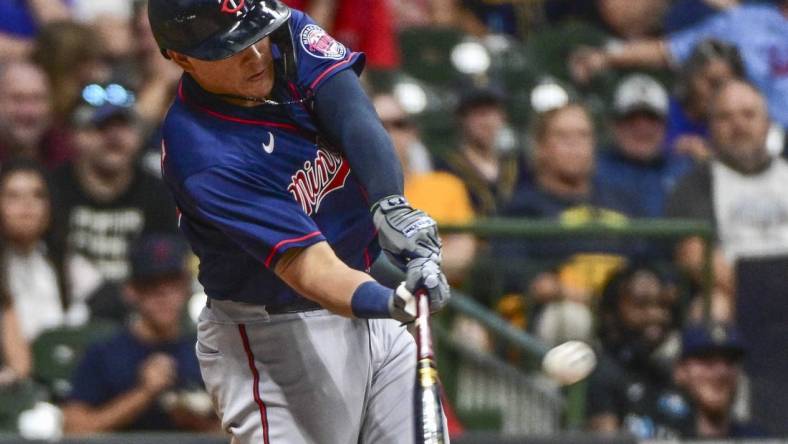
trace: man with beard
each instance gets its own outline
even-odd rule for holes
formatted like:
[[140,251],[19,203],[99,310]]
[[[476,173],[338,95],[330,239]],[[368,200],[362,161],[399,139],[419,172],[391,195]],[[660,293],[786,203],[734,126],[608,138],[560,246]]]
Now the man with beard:
[[600,305],[600,364],[590,378],[587,400],[588,426],[591,430],[608,433],[627,432],[641,439],[667,439],[685,436],[692,428],[690,407],[681,395],[673,389],[671,378],[671,357],[677,345],[675,330],[679,320],[677,298],[669,283],[655,269],[648,266],[632,265],[613,275],[605,287]]
[[[119,282],[127,278],[129,271],[127,255],[129,243],[143,233],[174,232],[176,228],[175,208],[160,180],[145,172],[138,166],[137,158],[141,143],[137,119],[131,107],[133,103],[131,93],[118,84],[105,86],[91,85],[82,94],[91,98],[93,104],[83,103],[75,111],[71,122],[76,152],[76,158],[56,171],[53,178],[55,226],[65,230],[70,251],[87,259],[98,269],[105,281]],[[117,95],[122,88],[129,96],[125,103],[114,98],[111,104],[104,96]]]
[[762,437],[766,434],[756,426],[735,420],[732,410],[741,374],[741,362],[745,352],[745,348],[737,330],[730,325],[716,324],[709,327],[702,325],[692,325],[685,328],[682,337],[682,351],[680,360],[674,370],[674,377],[677,385],[682,388],[690,400],[695,412],[695,425],[692,437],[707,439],[740,438]]

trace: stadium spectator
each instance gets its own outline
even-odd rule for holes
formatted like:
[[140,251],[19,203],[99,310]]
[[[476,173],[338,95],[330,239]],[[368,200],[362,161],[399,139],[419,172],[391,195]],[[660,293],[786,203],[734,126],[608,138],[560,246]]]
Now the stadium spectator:
[[497,214],[508,202],[518,185],[526,179],[524,161],[520,152],[501,145],[501,137],[508,124],[508,117],[504,105],[503,94],[494,88],[473,88],[464,92],[461,96],[456,112],[461,139],[459,145],[459,149],[453,151],[444,158],[440,167],[463,179],[467,186],[475,213],[480,216],[491,216]]
[[0,170],[0,271],[5,277],[3,281],[6,285],[4,291],[10,295],[19,318],[19,324],[25,340],[32,341],[46,329],[69,325],[79,325],[87,321],[89,315],[85,300],[100,281],[97,271],[88,265],[85,260],[75,257],[67,259],[62,243],[51,223],[50,190],[46,174],[38,164],[27,160],[18,160],[4,164]]
[[92,0],[70,0],[72,16],[75,22],[90,26],[95,30],[100,40],[104,43],[105,55],[119,68],[129,57],[133,51],[134,46],[138,43],[134,38],[132,28],[133,4],[136,0],[103,0],[99,2]]
[[20,58],[28,56],[34,47],[33,40],[40,26],[53,22],[67,20],[70,16],[66,0],[24,0],[22,1],[6,1],[0,2],[0,61],[12,58]]
[[[4,288],[0,290],[0,389],[28,377],[32,367],[32,359],[28,343],[24,338],[20,324],[20,319],[7,292]],[[3,276],[0,281],[2,283]]]
[[665,28],[665,32],[671,33],[685,29],[720,11],[728,9],[739,5],[740,0],[673,0],[664,20]]
[[[509,217],[547,219],[569,224],[579,224],[592,222],[617,224],[636,214],[640,206],[630,191],[614,189],[594,181],[594,154],[595,134],[590,115],[581,104],[570,103],[561,107],[541,113],[531,131],[534,138],[533,167],[534,183],[520,186],[502,214]],[[540,314],[530,313],[536,320],[535,330],[544,340],[557,343],[561,340],[584,338],[590,334],[591,320],[588,306],[609,274],[623,263],[628,250],[617,242],[608,240],[593,240],[583,241],[537,240],[524,241],[500,240],[493,243],[493,257],[498,259],[500,269],[506,270],[506,291],[529,289],[527,293],[537,309],[544,309]],[[571,327],[572,333],[559,333],[563,326]]]
[[181,321],[185,302],[190,293],[190,278],[185,266],[187,246],[177,237],[156,235],[142,238],[131,251],[132,274],[125,288],[126,297],[135,308],[137,315],[129,326],[113,337],[89,347],[74,373],[72,392],[63,407],[65,432],[69,434],[138,430],[187,430],[218,431],[218,422],[207,399],[203,403],[208,408],[200,410],[199,405],[186,403],[187,393],[198,393],[206,397],[194,348],[196,338],[193,332],[185,332]]
[[599,364],[590,377],[588,384],[587,402],[588,428],[594,431],[608,433],[627,432],[640,439],[667,439],[687,436],[692,426],[691,408],[673,387],[671,371],[673,361],[678,351],[678,327],[681,322],[678,299],[675,288],[652,266],[634,264],[616,272],[605,286],[599,309]]
[[81,89],[85,84],[105,82],[111,78],[113,67],[104,56],[105,52],[104,43],[93,29],[88,26],[71,22],[57,22],[45,26],[37,37],[32,55],[33,60],[46,72],[50,85],[50,94],[56,122],[66,123],[74,108],[79,102]]
[[564,21],[569,18],[576,18],[590,22],[602,29],[614,40],[626,40],[656,35],[661,31],[663,18],[668,10],[669,2],[665,0],[600,0],[581,2],[570,0],[547,0],[544,5],[545,16],[548,21],[554,23]]
[[50,99],[50,91],[46,77],[40,68],[31,63],[19,60],[0,65],[0,163],[16,158],[25,158],[37,160],[51,168],[67,160],[71,154],[66,135],[55,127]]
[[767,99],[771,116],[784,127],[788,126],[788,52],[788,0],[764,3],[746,3],[723,11],[694,26],[670,35],[664,39],[648,39],[638,40],[603,50],[586,48],[575,53],[570,61],[575,80],[586,83],[595,73],[606,69],[639,66],[664,67],[671,64],[682,63],[688,58],[695,46],[705,40],[712,38],[731,43],[737,47],[743,58],[748,77],[762,91]]
[[389,0],[389,4],[398,30],[404,29],[410,27],[417,27],[436,26],[441,27],[454,26],[457,21],[458,8],[455,0]]
[[715,92],[729,80],[744,78],[746,74],[741,56],[735,46],[711,38],[699,43],[682,65],[678,76],[675,95],[671,100],[668,121],[668,146],[677,153],[688,155],[699,160],[707,160],[712,154],[711,149],[708,145],[708,120],[709,104]]
[[[723,85],[710,105],[710,138],[717,157],[707,165],[702,165],[679,182],[667,203],[667,214],[671,216],[707,220],[715,225],[720,246],[715,261],[715,274],[721,297],[733,295],[732,265],[737,259],[788,255],[788,222],[783,215],[788,213],[788,203],[784,191],[788,183],[788,162],[782,158],[772,158],[766,148],[766,139],[769,128],[769,119],[764,98],[755,87],[743,81],[733,80]],[[703,260],[701,239],[691,238],[683,241],[678,250],[678,261],[700,282]],[[731,300],[718,300],[722,306],[731,305]],[[723,311],[730,312],[731,306]]]
[[[413,206],[426,212],[440,224],[462,224],[470,222],[474,216],[468,193],[461,179],[447,172],[417,172],[411,167],[413,151],[422,148],[417,130],[395,97],[389,94],[378,94],[373,99],[374,106],[384,126],[390,135],[402,166],[405,180],[405,196]],[[443,234],[442,268],[449,281],[455,284],[462,283],[466,271],[473,259],[475,250],[475,238],[470,234]]]
[[738,331],[733,327],[722,324],[716,324],[709,327],[698,324],[688,326],[683,330],[681,356],[674,370],[674,379],[689,399],[694,411],[694,426],[690,435],[683,438],[716,439],[727,439],[754,438],[767,436],[764,430],[752,424],[739,421],[733,416],[733,407],[741,374],[741,364],[745,348]]
[[596,166],[597,180],[608,187],[626,190],[638,190],[640,203],[643,208],[639,213],[647,217],[661,217],[664,213],[664,205],[666,197],[677,181],[691,166],[691,161],[665,149],[666,119],[668,108],[668,94],[659,82],[644,74],[633,74],[623,79],[616,88],[613,101],[613,116],[611,124],[613,138],[612,145],[601,151],[598,157]]
[[75,159],[57,170],[53,179],[55,224],[66,230],[69,251],[83,256],[99,269],[104,279],[111,282],[123,281],[128,275],[129,267],[127,255],[130,242],[143,233],[174,232],[176,228],[175,208],[161,181],[141,169],[136,161],[141,143],[136,117],[132,109],[133,94],[122,86],[116,84],[103,86],[94,84],[86,87],[83,94],[86,101],[75,110],[72,120],[72,128],[76,153]]
[[399,52],[394,21],[388,0],[282,0],[288,6],[306,11],[322,27],[335,38],[355,51],[365,52],[367,59],[367,67],[376,70],[394,70],[400,65]]
[[[707,220],[715,226],[718,240],[715,252],[715,271],[716,287],[713,316],[720,319],[719,311],[726,315],[722,319],[735,317],[745,339],[763,344],[784,343],[785,334],[782,330],[785,308],[781,283],[784,279],[784,267],[768,265],[783,262],[788,255],[788,201],[785,192],[788,181],[788,163],[783,157],[771,157],[765,146],[769,123],[765,100],[755,87],[743,81],[733,80],[723,86],[711,103],[710,114],[710,140],[718,157],[684,178],[677,186],[668,203],[668,215]],[[781,355],[774,355],[758,345],[746,360],[748,372],[753,379],[753,409],[764,424],[776,431],[786,431],[784,419],[773,406],[785,406],[785,392],[775,389],[788,363]],[[689,238],[680,243],[677,259],[697,282],[701,282],[703,261],[702,242],[696,238]],[[734,270],[744,267],[750,271],[743,277],[740,270],[734,278]],[[734,282],[739,283],[746,279],[747,284],[734,289]]]

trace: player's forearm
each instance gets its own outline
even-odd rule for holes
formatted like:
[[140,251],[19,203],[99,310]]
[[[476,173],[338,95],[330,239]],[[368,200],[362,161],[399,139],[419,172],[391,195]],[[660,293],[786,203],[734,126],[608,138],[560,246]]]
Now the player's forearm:
[[325,308],[337,314],[348,317],[353,316],[351,303],[355,292],[361,284],[374,280],[365,273],[350,268],[337,258],[329,245],[322,241],[303,250],[287,252],[278,262],[275,270],[278,276],[301,295],[319,304]]
[[630,42],[619,46],[613,46],[605,51],[605,59],[608,66],[615,68],[638,67],[648,67],[659,68],[667,66],[670,60],[667,45],[664,40],[652,39],[654,40],[642,40]]
[[7,366],[14,372],[17,378],[25,378],[29,375],[32,365],[32,359],[29,346],[22,334],[15,311],[11,309],[5,309],[2,315],[2,341],[3,357]]
[[64,431],[68,434],[83,434],[118,430],[132,423],[150,404],[155,397],[154,393],[141,389],[133,389],[98,407],[92,407],[85,403],[73,402],[66,405],[63,410],[64,418]]

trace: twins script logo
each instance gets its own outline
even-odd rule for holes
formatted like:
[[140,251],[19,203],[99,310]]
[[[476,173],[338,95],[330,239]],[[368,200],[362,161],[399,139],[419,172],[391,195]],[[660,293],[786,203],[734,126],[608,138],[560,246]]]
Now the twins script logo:
[[306,161],[303,168],[296,172],[291,178],[291,183],[287,189],[301,205],[305,213],[310,216],[319,210],[320,205],[327,195],[336,190],[343,188],[350,173],[350,166],[342,156],[320,149],[314,161]]

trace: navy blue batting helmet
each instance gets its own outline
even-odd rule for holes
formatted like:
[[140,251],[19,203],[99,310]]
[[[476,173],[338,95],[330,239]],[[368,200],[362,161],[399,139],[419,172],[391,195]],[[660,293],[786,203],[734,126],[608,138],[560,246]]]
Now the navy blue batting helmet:
[[198,59],[211,61],[227,58],[245,49],[270,35],[274,44],[293,45],[288,23],[291,13],[290,8],[278,0],[150,0],[148,4],[149,21],[155,38],[165,56],[168,49]]

